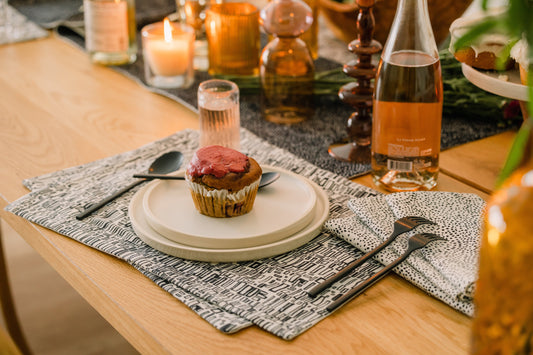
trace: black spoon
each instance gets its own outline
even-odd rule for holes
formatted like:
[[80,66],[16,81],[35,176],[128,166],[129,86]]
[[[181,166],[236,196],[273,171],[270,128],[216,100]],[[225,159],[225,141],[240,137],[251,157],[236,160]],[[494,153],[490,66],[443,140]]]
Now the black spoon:
[[[165,174],[170,173],[179,169],[183,162],[183,157],[182,152],[172,151],[164,154],[157,158],[150,166],[147,175],[154,174]],[[140,179],[118,191],[112,195],[93,205],[76,215],[76,219],[81,220],[119,196],[136,186],[150,179]]]
[[[139,178],[144,178],[149,180],[153,179],[172,180],[184,180],[185,178],[181,176],[166,175],[162,174],[161,175],[151,174],[136,174],[132,177]],[[259,188],[264,187],[272,183],[277,180],[281,175],[277,172],[267,172],[262,174],[261,179],[259,184]]]

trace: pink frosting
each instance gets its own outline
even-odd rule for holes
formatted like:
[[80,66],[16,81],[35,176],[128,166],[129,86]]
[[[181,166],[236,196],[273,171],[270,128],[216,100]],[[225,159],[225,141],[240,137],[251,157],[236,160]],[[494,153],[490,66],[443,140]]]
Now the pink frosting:
[[213,175],[218,178],[225,176],[228,172],[239,173],[244,172],[248,163],[248,157],[245,155],[235,150],[216,145],[211,145],[199,149],[194,156],[188,166],[188,172],[191,176],[196,177],[208,174]]

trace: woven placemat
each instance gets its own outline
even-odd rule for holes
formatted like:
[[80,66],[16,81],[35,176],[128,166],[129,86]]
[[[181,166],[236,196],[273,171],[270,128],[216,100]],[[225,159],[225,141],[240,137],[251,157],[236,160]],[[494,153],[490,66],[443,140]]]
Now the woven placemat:
[[[23,181],[32,192],[7,206],[6,210],[42,226],[127,262],[185,304],[222,332],[233,333],[247,326],[254,324],[284,339],[292,339],[329,315],[325,308],[337,294],[345,292],[381,268],[379,263],[371,261],[348,278],[334,285],[329,291],[314,299],[309,297],[306,291],[361,254],[349,244],[324,231],[311,241],[292,251],[268,258],[235,263],[210,263],[187,260],[165,254],[144,243],[134,232],[128,214],[130,201],[139,188],[135,188],[111,202],[84,220],[78,221],[75,217],[86,205],[102,199],[121,187],[131,184],[133,173],[145,170],[154,158],[172,149],[183,152],[186,165],[198,147],[198,131],[185,130],[126,153]],[[329,216],[333,218],[351,214],[346,204],[349,199],[377,195],[376,191],[319,168],[294,155],[259,138],[242,128],[242,148],[263,165],[275,166],[303,176],[316,183],[327,193],[330,203]]]
[[8,5],[0,5],[1,6],[6,6],[0,10],[0,12],[4,11],[5,19],[1,19],[6,21],[0,24],[0,45],[15,43],[33,40],[48,36],[48,32],[30,20],[16,9]]

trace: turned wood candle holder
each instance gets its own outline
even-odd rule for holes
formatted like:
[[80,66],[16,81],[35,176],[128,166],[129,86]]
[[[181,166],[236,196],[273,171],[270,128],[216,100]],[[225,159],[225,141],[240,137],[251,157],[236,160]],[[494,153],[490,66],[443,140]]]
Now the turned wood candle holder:
[[372,56],[381,51],[382,45],[377,41],[372,39],[375,23],[372,9],[376,0],[358,0],[359,11],[357,18],[358,38],[349,43],[348,50],[356,55],[357,59],[343,65],[343,72],[347,75],[356,79],[355,82],[344,85],[339,91],[338,95],[343,102],[352,106],[355,110],[347,121],[347,130],[348,136],[343,142],[332,144],[329,148],[329,153],[337,159],[344,161],[365,164],[370,164],[370,151],[372,120],[372,98],[374,89],[371,82],[375,77],[377,68],[372,63]]

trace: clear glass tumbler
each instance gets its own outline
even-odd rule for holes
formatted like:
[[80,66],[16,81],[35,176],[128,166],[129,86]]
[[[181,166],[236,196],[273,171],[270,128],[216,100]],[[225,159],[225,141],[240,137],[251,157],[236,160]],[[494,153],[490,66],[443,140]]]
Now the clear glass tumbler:
[[240,150],[240,121],[239,98],[239,90],[237,85],[231,81],[214,79],[200,83],[198,90],[198,103],[200,123],[200,139],[199,143],[200,147],[211,145],[219,145],[237,150]]

